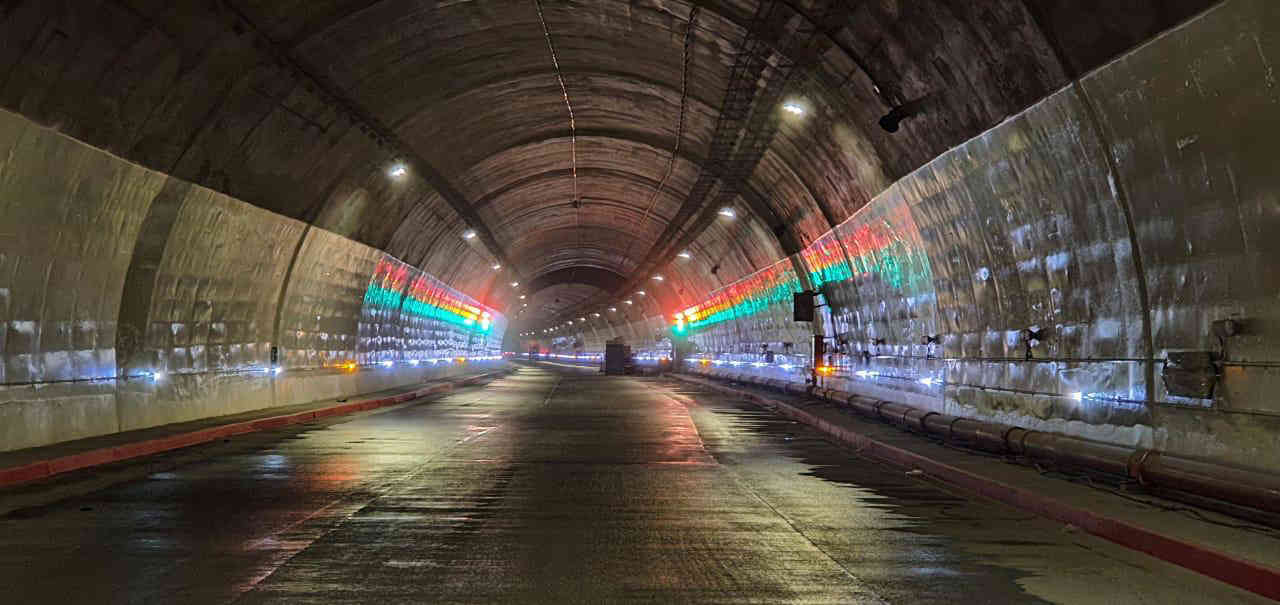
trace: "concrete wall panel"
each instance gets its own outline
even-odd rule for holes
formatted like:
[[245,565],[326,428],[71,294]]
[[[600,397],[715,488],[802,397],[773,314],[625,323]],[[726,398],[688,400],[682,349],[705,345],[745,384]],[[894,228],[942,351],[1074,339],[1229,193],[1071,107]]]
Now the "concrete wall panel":
[[[372,248],[207,189],[139,167],[9,113],[0,111],[0,334],[0,452],[126,430],[331,398],[341,398],[498,366],[497,360],[350,368],[332,367],[350,361],[374,362],[402,358],[404,320],[398,304],[389,314],[367,307],[365,298],[378,263],[400,267],[418,281],[430,280],[457,300],[474,300]],[[443,333],[463,332],[461,344],[448,349],[450,356],[476,358],[497,355],[506,319],[490,309],[490,329],[483,335],[470,328],[444,329]],[[138,351],[117,370],[118,324],[126,298],[138,311],[137,324],[147,329],[123,340]],[[163,225],[138,245],[151,207],[164,202]],[[284,374],[269,373],[271,345],[282,345]],[[133,261],[141,263],[131,287],[125,282]],[[277,309],[286,280],[291,275],[283,310]],[[279,310],[282,337],[274,334]]]
[[[1280,401],[1274,396],[1280,384],[1280,344],[1275,335],[1280,323],[1280,277],[1275,269],[1280,260],[1280,167],[1275,142],[1280,132],[1280,89],[1274,67],[1280,51],[1280,5],[1266,0],[1233,0],[1125,55],[1082,80],[1110,140],[1119,178],[1129,198],[1149,297],[1154,355],[1159,359],[1174,351],[1210,351],[1222,357],[1221,378],[1211,401],[1172,396],[1156,375],[1154,422],[1167,432],[1166,449],[1253,466],[1280,468]],[[1232,318],[1242,327],[1239,335],[1220,340],[1213,334],[1212,321]]]
[[272,381],[263,371],[268,370],[280,287],[304,230],[303,224],[202,187],[190,186],[185,191],[150,290],[149,308],[143,358],[127,366],[128,373],[163,372],[162,379],[134,378],[119,382],[118,399],[121,431],[254,410],[273,406]]
[[164,182],[163,177],[42,129],[15,115],[0,111],[0,212],[5,218],[0,244],[0,312],[5,320],[3,380],[6,384],[110,376],[114,375],[115,324],[123,278],[142,215]]
[[308,231],[298,255],[286,295],[281,322],[281,358],[286,367],[308,368],[336,365],[356,360],[359,326],[365,294],[382,252],[321,229],[313,228]]
[[116,323],[122,286],[139,223],[166,178],[49,131],[13,114],[0,111],[0,246],[0,359],[4,386],[0,388],[0,447],[11,449],[113,431],[118,424],[112,387],[90,380],[115,376]]
[[[1280,344],[1268,336],[1280,322],[1274,266],[1280,265],[1280,181],[1274,142],[1280,129],[1280,98],[1271,58],[1280,56],[1280,6],[1264,0],[1234,0],[1170,31],[908,174],[834,230],[797,255],[831,306],[824,333],[845,341],[838,374],[828,384],[878,398],[902,400],[924,408],[1245,466],[1280,469],[1280,418],[1273,394],[1280,379]],[[741,314],[732,321],[693,329],[691,338],[716,372],[780,376],[777,367],[742,362],[733,353],[758,342],[768,321]],[[1222,381],[1212,400],[1173,397],[1159,377],[1168,352],[1211,351],[1221,359]],[[1220,341],[1212,334],[1212,321],[1236,318],[1243,333]],[[725,291],[748,287],[757,274],[704,296],[705,307],[725,306]],[[1042,331],[1040,338],[1027,338],[1027,329]],[[783,376],[799,382],[804,372]]]
[[147,336],[147,348],[156,352],[156,368],[172,373],[218,371],[268,367],[280,288],[305,225],[203,188],[192,188],[171,234],[156,278]]
[[[1263,0],[1236,0],[1162,36],[1082,80],[1110,139],[1117,167],[1131,202],[1150,300],[1155,355],[1181,350],[1226,351],[1229,363],[1213,407],[1280,413],[1275,387],[1280,387],[1280,339],[1266,337],[1280,327],[1280,272],[1275,271],[1280,254],[1280,164],[1274,144],[1280,132],[1280,90],[1274,68],[1280,54],[1280,4]],[[1211,330],[1212,321],[1232,318],[1245,327],[1241,335],[1220,343]],[[1161,384],[1157,384],[1157,401],[1171,399]]]
[[[1066,89],[903,179],[932,262],[947,363],[947,402],[952,405],[977,408],[979,414],[1025,416],[1043,420],[1084,420],[1092,424],[1130,425],[1150,422],[1143,401],[1145,389],[1142,358],[1148,355],[1143,343],[1142,307],[1123,209],[1111,189],[1102,146],[1074,89]],[[1029,339],[1025,330],[1042,331],[1041,338]],[[1078,400],[1072,393],[1091,394]]]

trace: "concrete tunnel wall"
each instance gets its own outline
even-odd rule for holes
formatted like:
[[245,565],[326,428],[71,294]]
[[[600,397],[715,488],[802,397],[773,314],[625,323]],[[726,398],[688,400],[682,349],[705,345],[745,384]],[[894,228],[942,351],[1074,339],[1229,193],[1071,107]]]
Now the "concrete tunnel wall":
[[[916,170],[903,153],[925,159],[1058,85],[1057,71],[1016,71],[975,34],[944,58],[983,66],[949,89],[948,108],[890,135],[873,127],[881,105],[816,94],[809,126],[783,128],[750,180],[779,214],[767,224],[742,212],[734,230],[717,225],[690,246],[696,259],[667,271],[668,281],[710,289],[750,272],[726,288],[678,294],[683,301],[757,301],[720,323],[691,328],[700,353],[745,365],[730,368],[802,380],[812,328],[878,354],[848,389],[906,399],[918,405],[1252,466],[1276,464],[1275,346],[1266,340],[1274,315],[1274,186],[1275,80],[1272,65],[1277,6],[1263,0],[1230,0],[1098,70]],[[515,293],[488,268],[494,260],[457,236],[471,220],[440,200],[439,182],[386,185],[385,168],[400,152],[332,96],[344,86],[307,80],[234,10],[176,11],[157,18],[107,2],[99,13],[26,1],[5,9],[6,108],[160,172],[146,170],[10,115],[1,212],[11,236],[4,242],[6,401],[0,404],[0,446],[4,449],[241,409],[269,400],[277,405],[415,380],[424,370],[287,373],[273,382],[252,374],[276,342],[290,368],[314,368],[351,358],[372,363],[417,347],[416,321],[364,296],[374,282],[414,287],[390,253],[488,301]],[[1226,372],[1215,400],[1179,400],[1163,394],[1158,362],[1168,351],[1217,349],[1208,322],[1234,315],[1247,329],[1228,343]],[[608,338],[622,334],[641,351],[662,351],[671,319],[659,312],[612,320],[606,312],[561,346],[598,350]],[[832,308],[815,327],[790,322],[789,292],[818,284]],[[500,154],[456,173],[476,201],[502,189],[480,177],[517,164]],[[889,42],[883,60],[920,86],[944,57],[923,60]],[[551,228],[524,255],[578,262],[561,246],[564,234]],[[1052,54],[1051,45],[1017,27],[992,26],[1008,35],[990,46],[1023,43],[1035,53]],[[770,266],[778,226],[793,230],[807,248]],[[89,380],[157,368],[173,374],[162,384]],[[1031,362],[1021,359],[1020,329],[1034,325],[1048,329]],[[610,166],[646,162],[604,146],[585,155]],[[506,205],[486,209],[523,237],[535,232]],[[354,37],[338,36],[302,67],[347,53]],[[1104,44],[1065,44],[1056,64],[1097,65],[1074,56]],[[451,122],[418,133],[427,140],[475,134]],[[551,159],[530,150],[519,178],[550,170]],[[845,128],[866,123],[879,151],[869,150]],[[549,123],[561,121],[558,92],[542,100]],[[431,145],[433,159],[452,165],[457,145]],[[782,358],[757,369],[762,343]],[[911,131],[920,125],[958,135],[952,138]],[[1046,88],[1002,81],[1020,73]],[[602,231],[597,239],[615,244],[628,234]],[[409,102],[385,89],[368,98]],[[921,23],[954,23],[928,10]],[[521,204],[526,192],[512,189],[506,202]],[[227,84],[221,95],[206,94],[211,83]],[[816,212],[815,195],[833,203]],[[556,209],[558,225],[575,215]],[[698,77],[713,92],[723,83]],[[694,166],[677,167],[691,181]]]
[[[4,320],[0,397],[0,451],[228,414],[372,392],[494,366],[506,325],[503,315],[381,251],[197,185],[137,166],[8,112],[0,111],[0,214],[6,227],[0,242],[0,318]],[[489,332],[443,320],[439,308],[466,303],[492,315]],[[272,345],[279,347],[279,375],[269,371]]]
[[[726,375],[755,374],[802,382],[812,361],[809,339],[814,328],[846,345],[836,359],[841,376],[827,379],[827,385],[867,396],[908,402],[926,409],[1163,451],[1240,466],[1280,472],[1280,343],[1274,329],[1280,318],[1280,171],[1280,95],[1274,63],[1280,52],[1280,5],[1266,0],[1234,0],[1220,5],[1094,71],[894,183],[845,221],[799,253],[702,298],[687,329],[698,371]],[[1213,399],[1174,397],[1161,380],[1162,359],[1176,351],[1213,351],[1224,357]],[[592,320],[589,335],[571,327],[588,352],[610,337],[623,336],[642,351],[654,347],[653,325],[671,327],[671,317],[645,319],[642,328],[604,318]],[[819,286],[829,306],[814,326],[791,322],[791,291]],[[1243,333],[1219,343],[1210,323],[1229,317],[1241,322]],[[1021,331],[1032,326],[1047,329],[1027,360]],[[762,345],[781,355],[787,342],[791,353],[765,366]],[[873,352],[867,365],[855,353]]]

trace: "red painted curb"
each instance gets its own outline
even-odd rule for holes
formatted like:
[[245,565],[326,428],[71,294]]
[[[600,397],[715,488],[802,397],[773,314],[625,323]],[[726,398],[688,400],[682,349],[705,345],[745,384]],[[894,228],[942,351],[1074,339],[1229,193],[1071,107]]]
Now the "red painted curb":
[[38,480],[62,473],[191,446],[237,435],[287,426],[324,418],[395,405],[423,397],[453,390],[455,382],[460,385],[471,385],[504,373],[498,371],[433,385],[403,394],[348,403],[319,409],[228,424],[111,447],[98,449],[7,468],[0,469],[0,488]]
[[1015,487],[888,444],[831,423],[792,405],[756,394],[709,382],[704,379],[676,376],[676,378],[749,400],[813,427],[867,454],[907,468],[918,468],[933,477],[986,497],[1062,522],[1071,524],[1086,532],[1271,599],[1280,600],[1280,570],[1196,544],[1156,533],[1143,527],[1077,507],[1033,491]]

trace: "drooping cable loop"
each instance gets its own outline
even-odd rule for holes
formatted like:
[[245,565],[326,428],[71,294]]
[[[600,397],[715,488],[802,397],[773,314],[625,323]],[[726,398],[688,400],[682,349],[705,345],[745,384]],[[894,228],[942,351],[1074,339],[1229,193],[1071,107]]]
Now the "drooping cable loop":
[[571,172],[573,192],[573,198],[572,202],[575,209],[575,224],[579,247],[581,246],[581,201],[578,184],[576,142],[576,122],[572,105],[561,70],[553,37],[546,20],[540,0],[534,0],[537,13],[545,38],[554,70],[568,114],[569,119],[571,150]]
[[[642,216],[639,227],[643,229],[673,171],[675,162],[681,148],[685,127],[688,90],[688,84],[689,69],[692,58],[692,44],[695,39],[696,21],[701,7],[695,6],[691,10],[689,20],[685,33],[682,52],[682,64],[679,107],[675,142],[664,172],[656,186],[653,195]],[[630,252],[632,240],[628,245],[626,253]],[[638,233],[636,240],[640,237]]]

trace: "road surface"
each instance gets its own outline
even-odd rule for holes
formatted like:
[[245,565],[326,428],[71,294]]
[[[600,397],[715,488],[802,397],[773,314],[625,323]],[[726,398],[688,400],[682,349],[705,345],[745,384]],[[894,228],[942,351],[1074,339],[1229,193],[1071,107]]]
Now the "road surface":
[[1017,510],[960,494],[829,443],[812,430],[745,403],[662,379],[602,376],[586,370],[542,364],[444,398],[241,437],[221,443],[75,475],[50,485],[0,493],[0,573],[6,603],[617,603],[1262,603],[1258,597]]

